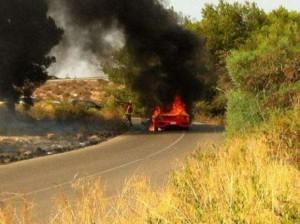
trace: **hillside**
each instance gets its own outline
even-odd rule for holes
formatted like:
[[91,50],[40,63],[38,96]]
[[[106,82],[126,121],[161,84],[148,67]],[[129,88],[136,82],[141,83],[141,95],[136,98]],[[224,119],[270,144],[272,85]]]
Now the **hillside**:
[[105,89],[110,87],[114,88],[116,85],[109,81],[98,79],[100,80],[75,80],[53,81],[49,81],[44,85],[39,88],[35,91],[34,96],[39,100],[49,100],[64,101],[73,99],[82,100],[89,100],[99,102],[106,97],[106,93]]
[[[100,143],[123,132],[127,129],[120,118],[118,108],[113,107],[114,97],[109,94],[109,89],[117,89],[118,86],[110,82],[103,80],[67,80],[65,81],[50,81],[36,90],[34,94],[36,101],[33,107],[26,111],[21,103],[17,108],[19,113],[14,116],[9,113],[4,105],[0,109],[0,165],[21,160],[42,156],[65,152]],[[74,101],[80,102],[74,105]]]

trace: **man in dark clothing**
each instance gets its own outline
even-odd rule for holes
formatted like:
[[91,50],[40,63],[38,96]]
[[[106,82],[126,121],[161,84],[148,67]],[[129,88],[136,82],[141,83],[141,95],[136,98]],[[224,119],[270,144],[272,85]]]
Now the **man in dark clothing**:
[[126,106],[125,111],[125,115],[128,122],[131,128],[133,126],[132,121],[133,106],[132,101],[129,101]]

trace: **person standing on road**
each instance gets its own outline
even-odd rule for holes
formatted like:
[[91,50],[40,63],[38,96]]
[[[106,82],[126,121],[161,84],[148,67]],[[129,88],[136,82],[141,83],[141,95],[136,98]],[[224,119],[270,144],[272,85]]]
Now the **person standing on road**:
[[132,101],[129,101],[126,105],[125,111],[125,115],[128,122],[131,128],[133,126],[132,121],[133,106]]

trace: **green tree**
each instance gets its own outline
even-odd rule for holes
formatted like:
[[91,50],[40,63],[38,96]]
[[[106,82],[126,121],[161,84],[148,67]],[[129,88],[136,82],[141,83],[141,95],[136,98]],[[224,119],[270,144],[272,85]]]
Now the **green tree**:
[[298,81],[300,73],[299,73],[300,35],[300,13],[290,12],[284,8],[280,8],[273,11],[268,15],[267,23],[260,30],[253,34],[241,48],[232,52],[231,56],[227,60],[227,66],[233,81],[236,88],[246,91],[257,93],[261,91],[270,92],[277,91],[281,85]]
[[256,4],[247,2],[245,4],[235,3],[231,4],[224,1],[220,0],[218,5],[216,6],[209,4],[206,5],[202,12],[203,18],[201,22],[200,20],[198,31],[206,37],[206,46],[213,60],[217,63],[222,63],[225,56],[233,49],[237,49],[250,37],[252,33],[258,30],[266,23],[267,19],[265,12],[259,8],[258,8]]
[[135,63],[133,58],[126,47],[120,49],[113,53],[111,60],[106,61],[106,62],[102,64],[104,73],[108,75],[109,80],[121,86],[121,88],[110,91],[108,93],[114,97],[113,107],[118,107],[123,106],[126,102],[131,101],[134,103],[134,112],[139,115],[144,115],[144,109],[138,99],[136,92],[132,90],[132,86],[133,80],[140,74],[138,73],[142,70],[138,67],[138,63]]
[[193,23],[189,22],[185,24],[187,28],[194,30],[205,37],[206,41],[207,59],[208,57],[207,68],[210,72],[208,83],[207,84],[211,87],[212,112],[217,114],[225,112],[226,102],[225,92],[231,89],[232,85],[226,66],[226,59],[232,49],[237,49],[244,44],[251,35],[262,27],[267,21],[267,16],[264,11],[257,7],[255,3],[246,2],[245,4],[235,3],[231,4],[224,1],[220,0],[218,5],[208,4],[203,8],[202,15],[203,19],[199,22]]
[[[240,49],[233,51],[227,60],[227,66],[235,88],[229,96],[229,109],[227,115],[229,119],[228,128],[237,131],[243,128],[241,124],[249,123],[249,120],[257,120],[257,117],[264,118],[260,120],[268,120],[275,111],[285,112],[293,108],[299,102],[300,80],[300,13],[294,12],[290,12],[282,7],[273,11],[268,15],[267,22],[261,29],[253,34]],[[248,108],[256,108],[250,113],[241,113],[237,114],[238,111],[246,111],[242,108],[244,104],[247,99]],[[256,100],[249,101],[250,97],[245,98],[241,97],[246,95],[256,99]],[[253,114],[253,118],[249,118],[249,114]]]

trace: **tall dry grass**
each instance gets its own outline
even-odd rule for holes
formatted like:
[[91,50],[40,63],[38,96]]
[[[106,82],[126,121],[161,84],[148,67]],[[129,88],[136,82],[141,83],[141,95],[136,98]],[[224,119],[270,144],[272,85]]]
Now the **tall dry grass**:
[[0,224],[25,224],[34,223],[32,216],[32,208],[33,208],[32,204],[28,202],[25,198],[20,198],[21,200],[19,204],[18,205],[6,204],[0,204]]

